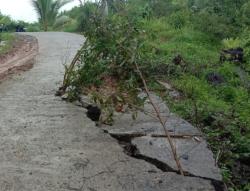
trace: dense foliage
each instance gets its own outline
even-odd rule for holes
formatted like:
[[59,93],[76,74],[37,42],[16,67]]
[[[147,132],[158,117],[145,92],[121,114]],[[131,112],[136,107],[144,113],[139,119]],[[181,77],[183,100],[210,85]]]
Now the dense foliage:
[[[168,103],[172,110],[180,115],[202,130],[206,135],[217,162],[221,169],[225,182],[231,190],[249,190],[250,168],[249,162],[250,158],[250,79],[249,75],[250,69],[250,0],[244,0],[141,0],[117,1],[108,1],[108,7],[98,4],[89,2],[83,6],[64,13],[68,17],[75,20],[73,30],[82,32],[88,38],[81,52],[82,57],[77,67],[72,73],[68,82],[70,95],[75,96],[83,91],[99,92],[98,98],[99,102],[111,104],[115,107],[128,101],[132,105],[137,102],[125,98],[135,95],[137,90],[142,87],[134,63],[138,63],[151,89],[159,93]],[[108,84],[119,93],[112,101],[100,101],[100,97],[105,95],[103,86]],[[244,54],[243,60],[237,60],[228,55],[221,59],[225,51],[232,51],[235,50],[243,50]],[[167,91],[158,84],[157,80],[167,81],[173,88]]]

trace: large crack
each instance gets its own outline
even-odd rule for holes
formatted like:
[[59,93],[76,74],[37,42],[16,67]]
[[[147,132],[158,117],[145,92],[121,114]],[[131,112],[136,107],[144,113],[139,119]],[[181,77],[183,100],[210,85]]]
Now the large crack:
[[130,136],[126,136],[120,137],[122,136],[116,136],[112,135],[110,136],[118,140],[119,145],[122,146],[124,153],[134,158],[141,160],[143,160],[153,165],[159,169],[163,172],[173,172],[177,173],[178,172],[165,163],[158,160],[141,154],[139,150],[136,146],[132,144],[132,139],[136,136],[128,137]]
[[[124,153],[134,158],[145,161],[153,165],[157,168],[163,172],[172,172],[178,174],[179,174],[179,172],[171,167],[167,164],[154,158],[149,157],[141,154],[139,150],[136,146],[137,145],[132,144],[132,141],[134,138],[146,136],[142,134],[122,134],[124,135],[116,134],[111,134],[106,130],[103,131],[108,134],[112,137],[116,139],[121,147],[124,149]],[[214,187],[216,191],[225,191],[227,190],[225,184],[221,181],[210,178],[203,177],[195,175],[192,174],[188,172],[184,172],[185,176],[189,177],[198,178],[210,181],[211,183]]]
[[[104,130],[104,133],[106,133],[117,140],[120,146],[124,149],[124,153],[131,157],[135,158],[139,160],[142,160],[146,162],[151,164],[163,172],[170,172],[178,174],[180,174],[179,172],[171,167],[167,164],[161,161],[151,157],[146,156],[140,153],[140,150],[135,146],[137,145],[132,144],[132,140],[135,138],[146,136],[146,134],[144,133],[139,133],[121,134],[117,134],[111,133],[107,130]],[[227,191],[227,189],[223,181],[215,180],[217,179],[208,178],[191,174],[191,173],[185,171],[184,174],[188,177],[199,178],[205,180],[212,182],[211,183],[214,187],[215,191]],[[88,106],[91,106],[91,104],[80,101],[82,105],[80,106],[88,109]],[[88,114],[87,116],[91,119],[91,118]]]

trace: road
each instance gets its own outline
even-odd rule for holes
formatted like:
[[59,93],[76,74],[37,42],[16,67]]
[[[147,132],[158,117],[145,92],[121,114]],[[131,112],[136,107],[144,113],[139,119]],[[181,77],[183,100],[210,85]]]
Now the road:
[[122,148],[115,139],[106,134],[91,121],[86,117],[84,109],[63,101],[54,95],[62,79],[64,70],[63,63],[66,61],[70,61],[84,40],[82,36],[74,34],[50,32],[48,33],[29,33],[38,39],[39,45],[39,54],[36,59],[36,63],[32,69],[19,75],[7,80],[0,84],[0,191],[162,191],[171,190],[175,191],[184,190],[208,190],[215,190],[210,181],[193,177],[183,177],[171,172],[163,172],[148,162],[130,157],[124,153]]

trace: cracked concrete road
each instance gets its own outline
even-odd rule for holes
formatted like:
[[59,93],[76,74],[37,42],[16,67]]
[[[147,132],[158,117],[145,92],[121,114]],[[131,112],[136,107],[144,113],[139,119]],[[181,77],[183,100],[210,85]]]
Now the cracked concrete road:
[[145,161],[132,158],[126,155],[115,139],[106,134],[85,116],[85,110],[72,104],[63,102],[60,98],[55,97],[54,94],[63,75],[63,62],[67,58],[70,60],[84,40],[82,36],[68,33],[35,33],[30,35],[37,37],[39,44],[39,54],[36,59],[36,63],[32,69],[0,84],[0,191],[121,191],[196,191],[200,190],[209,191],[215,190],[213,183],[209,180],[193,177],[183,177],[174,173],[170,173],[163,172]]

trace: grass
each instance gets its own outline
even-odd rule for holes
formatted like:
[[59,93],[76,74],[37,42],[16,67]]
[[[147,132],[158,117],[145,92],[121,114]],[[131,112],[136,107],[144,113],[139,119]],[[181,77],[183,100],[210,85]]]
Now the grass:
[[[250,75],[239,65],[231,62],[219,63],[220,50],[223,49],[224,43],[207,34],[193,29],[192,24],[188,23],[181,28],[177,29],[170,25],[167,19],[154,19],[145,23],[144,29],[151,32],[145,46],[153,46],[158,50],[158,54],[152,54],[151,57],[161,61],[165,64],[174,68],[172,72],[163,77],[175,87],[181,94],[181,99],[176,100],[170,97],[166,93],[165,98],[173,112],[175,112],[202,130],[205,134],[209,143],[210,147],[214,153],[215,158],[217,158],[225,181],[233,190],[248,190],[250,185],[246,183],[249,181],[249,166],[245,168],[245,163],[241,161],[250,160],[250,104],[249,87]],[[213,85],[207,81],[206,77],[209,72],[215,72],[222,76],[224,80],[223,84]],[[184,61],[187,69],[174,65],[172,60],[177,55],[181,55]]]
[[13,34],[9,33],[0,33],[0,42],[4,42],[4,45],[1,45],[0,48],[0,55],[5,53],[9,51],[11,49],[12,45],[12,44],[14,40],[15,39]]

